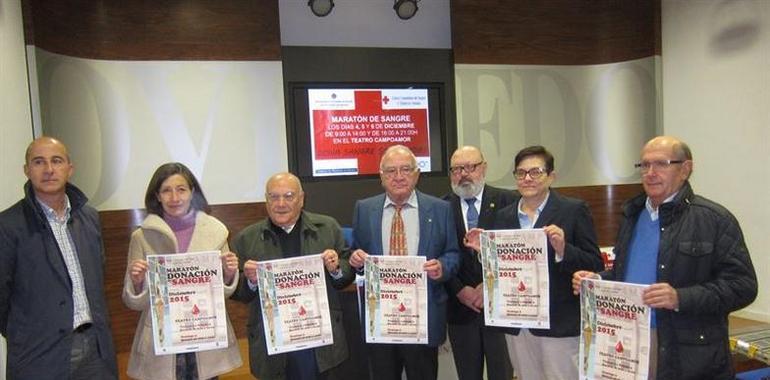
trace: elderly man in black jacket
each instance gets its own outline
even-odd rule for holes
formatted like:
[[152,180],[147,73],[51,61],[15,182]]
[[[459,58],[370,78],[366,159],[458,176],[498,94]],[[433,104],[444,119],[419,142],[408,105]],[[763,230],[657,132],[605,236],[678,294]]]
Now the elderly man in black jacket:
[[[230,298],[249,304],[249,318],[247,326],[249,333],[249,356],[251,372],[255,377],[264,380],[335,379],[342,378],[340,364],[348,358],[348,348],[344,329],[340,296],[336,290],[343,289],[351,283],[355,276],[348,264],[349,250],[345,243],[342,231],[337,221],[328,216],[304,211],[304,193],[300,179],[290,173],[276,173],[267,180],[266,194],[268,218],[246,227],[233,239],[232,246],[242,264],[241,277],[238,287]],[[333,344],[268,356],[267,337],[264,332],[264,322],[262,316],[262,303],[258,287],[257,262],[309,255],[321,253],[326,271],[325,280],[330,312]]]
[[[728,314],[749,305],[755,299],[758,289],[756,275],[738,222],[728,210],[716,203],[694,194],[688,180],[693,168],[692,153],[685,143],[673,137],[661,136],[653,139],[644,146],[639,164],[645,193],[627,202],[623,209],[623,220],[615,246],[615,265],[612,270],[600,273],[601,279],[651,284],[644,293],[643,301],[655,310],[653,323],[656,327],[657,351],[651,352],[651,363],[657,356],[657,366],[651,368],[650,374],[658,379],[733,379],[734,375],[728,343]],[[573,277],[573,287],[577,293],[581,279],[594,273],[579,270]]]

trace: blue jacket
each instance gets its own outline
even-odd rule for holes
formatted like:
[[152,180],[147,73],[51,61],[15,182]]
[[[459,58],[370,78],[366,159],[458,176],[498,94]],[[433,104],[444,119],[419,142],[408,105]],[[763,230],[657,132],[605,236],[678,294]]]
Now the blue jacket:
[[[7,376],[11,379],[68,379],[70,375],[70,361],[73,332],[73,303],[71,282],[58,245],[45,216],[34,195],[31,185],[28,181],[25,187],[26,197],[0,214],[0,331],[8,340]],[[116,359],[109,324],[109,317],[104,293],[103,248],[99,218],[97,211],[86,205],[87,198],[79,189],[67,183],[66,191],[71,205],[71,216],[68,227],[78,254],[84,280],[85,288],[98,341],[100,356],[117,376]]]
[[[417,191],[418,213],[420,223],[418,253],[426,256],[427,260],[438,259],[442,266],[442,277],[437,281],[428,279],[428,346],[436,347],[444,342],[446,335],[446,308],[448,295],[442,283],[453,277],[457,272],[459,265],[459,251],[455,228],[454,217],[448,202]],[[383,255],[382,238],[382,219],[385,200],[385,193],[365,199],[357,201],[355,206],[353,219],[354,239],[354,249],[361,249],[371,255]]]

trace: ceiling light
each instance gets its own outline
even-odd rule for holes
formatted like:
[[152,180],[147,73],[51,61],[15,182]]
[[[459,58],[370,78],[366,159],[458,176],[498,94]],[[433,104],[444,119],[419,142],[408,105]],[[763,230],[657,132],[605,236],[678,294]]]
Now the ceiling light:
[[334,6],[333,0],[308,0],[308,6],[310,7],[313,14],[319,17],[324,17],[331,13]]
[[407,20],[413,17],[416,13],[418,9],[417,2],[420,0],[395,0],[394,10],[400,19]]

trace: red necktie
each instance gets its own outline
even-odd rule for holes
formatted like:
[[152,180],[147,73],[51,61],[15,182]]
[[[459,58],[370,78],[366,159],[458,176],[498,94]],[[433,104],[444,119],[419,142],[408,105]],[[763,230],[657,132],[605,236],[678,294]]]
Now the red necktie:
[[401,214],[401,210],[403,206],[398,206],[394,205],[395,211],[392,221],[390,239],[390,255],[397,256],[401,256],[406,255],[406,240],[404,224]]

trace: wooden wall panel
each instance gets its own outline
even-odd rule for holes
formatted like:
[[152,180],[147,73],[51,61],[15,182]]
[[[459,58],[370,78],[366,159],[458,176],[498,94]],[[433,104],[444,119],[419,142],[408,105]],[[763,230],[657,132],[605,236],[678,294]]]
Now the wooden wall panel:
[[639,194],[643,191],[641,184],[631,184],[627,185],[608,185],[556,188],[557,191],[568,196],[581,199],[587,202],[591,211],[598,239],[599,246],[608,246],[613,245],[617,234],[622,213],[621,205],[627,200]]
[[479,64],[528,64],[579,65],[618,62],[652,56],[660,53],[660,0],[619,1],[615,0],[586,1],[564,0],[546,0],[542,1],[520,0],[503,1],[497,0],[451,0],[452,42],[456,63]]
[[72,0],[52,1],[40,0],[23,0],[27,44],[33,44],[48,51],[65,55],[86,58],[122,60],[280,60],[280,36],[278,6],[278,0],[230,0],[226,1],[208,0],[121,1],[111,0],[80,1]]
[[[100,212],[106,255],[106,282],[105,286],[111,315],[113,335],[117,352],[129,352],[139,316],[138,312],[130,310],[123,305],[121,297],[130,235],[145,217],[144,210],[135,209],[131,210],[105,211]],[[641,192],[641,184],[599,186],[567,187],[555,189],[561,193],[585,200],[591,209],[600,245],[611,245],[616,235],[621,212],[620,208],[623,202]],[[211,214],[221,220],[229,228],[231,238],[245,227],[267,216],[264,203],[243,203],[212,206]],[[248,310],[245,304],[228,300],[227,306],[230,317],[239,338],[246,338],[246,325],[248,318]],[[353,210],[347,210],[347,214],[351,214]]]

